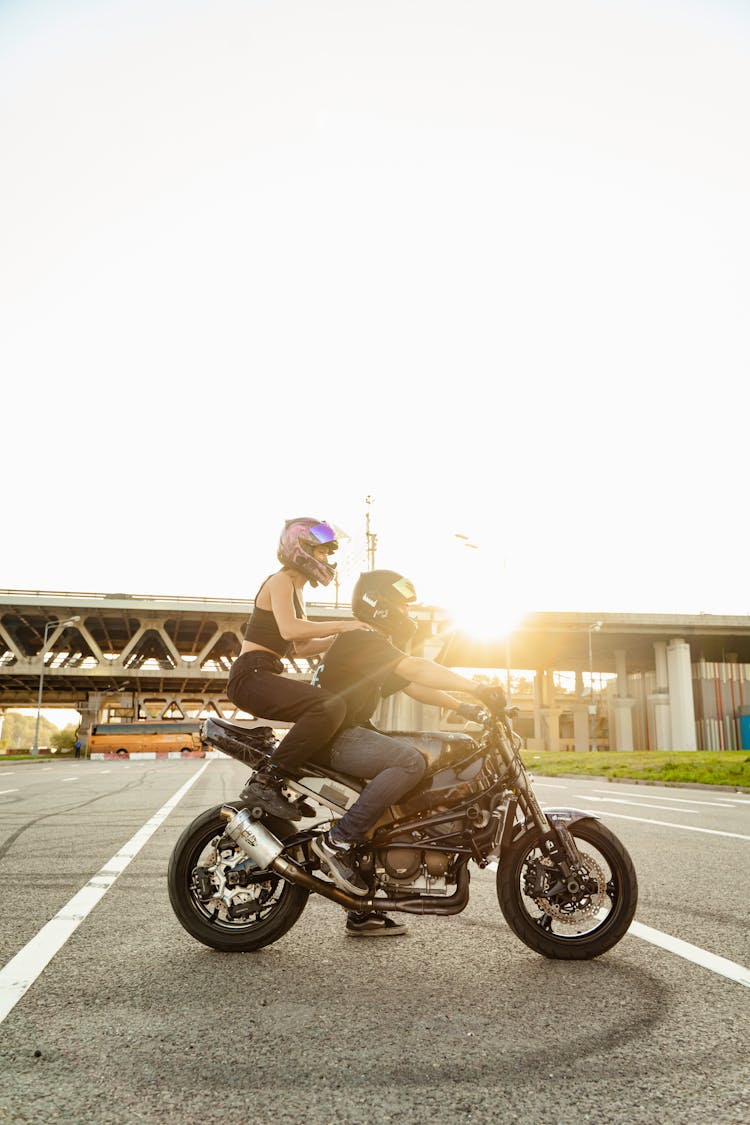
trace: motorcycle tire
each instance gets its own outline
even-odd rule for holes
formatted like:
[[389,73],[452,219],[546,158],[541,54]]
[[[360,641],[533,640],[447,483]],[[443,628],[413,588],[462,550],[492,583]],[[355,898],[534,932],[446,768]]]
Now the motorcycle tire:
[[497,873],[497,895],[504,918],[515,935],[530,948],[548,958],[568,960],[587,960],[597,957],[612,948],[626,933],[634,916],[637,903],[637,877],[628,852],[614,834],[598,821],[586,817],[569,826],[588,871],[588,875],[598,888],[595,894],[581,898],[578,906],[557,895],[553,900],[531,896],[528,880],[534,877],[533,864],[549,864],[540,847],[540,831],[534,827],[515,840],[501,858]]
[[[275,942],[291,929],[304,910],[309,895],[305,889],[287,882],[274,872],[262,872],[248,868],[252,881],[248,886],[226,892],[232,899],[229,903],[220,896],[226,886],[225,877],[236,862],[249,863],[248,856],[223,834],[227,822],[220,814],[221,806],[216,806],[197,817],[184,831],[175,845],[168,867],[168,886],[170,902],[177,918],[188,933],[204,945],[222,952],[252,952]],[[269,817],[263,823],[282,841],[294,835],[297,829],[291,822]]]

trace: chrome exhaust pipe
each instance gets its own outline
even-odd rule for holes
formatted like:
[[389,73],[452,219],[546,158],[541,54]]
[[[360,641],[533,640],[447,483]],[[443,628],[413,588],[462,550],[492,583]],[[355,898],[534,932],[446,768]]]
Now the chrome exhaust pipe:
[[[257,865],[262,870],[272,870],[289,882],[305,887],[309,891],[320,894],[351,910],[361,908],[362,900],[310,875],[282,856],[284,845],[258,820],[253,819],[246,809],[238,811],[230,806],[223,806],[219,814],[229,821],[224,831]],[[369,905],[373,900],[366,900]]]
[[246,809],[238,810],[228,806],[223,806],[220,814],[229,821],[224,831],[253,861],[263,871],[272,866],[275,859],[284,851],[284,844],[280,841],[258,820],[253,820]]

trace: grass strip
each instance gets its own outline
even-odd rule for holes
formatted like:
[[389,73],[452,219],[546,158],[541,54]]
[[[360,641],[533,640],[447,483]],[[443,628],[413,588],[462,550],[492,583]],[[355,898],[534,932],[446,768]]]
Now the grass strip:
[[659,782],[688,783],[729,786],[736,788],[750,788],[750,752],[742,750],[721,752],[651,751],[616,752],[612,751],[574,752],[522,751],[522,758],[528,769],[541,776],[585,775]]

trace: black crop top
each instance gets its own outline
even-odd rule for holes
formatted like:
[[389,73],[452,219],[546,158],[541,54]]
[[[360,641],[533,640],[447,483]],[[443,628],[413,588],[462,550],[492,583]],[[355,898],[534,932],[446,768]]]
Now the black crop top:
[[[281,635],[272,610],[264,610],[257,607],[257,599],[265,584],[266,579],[259,589],[255,597],[255,604],[251,615],[243,630],[243,636],[246,641],[260,645],[274,652],[280,657],[287,656],[293,647],[293,642],[285,640]],[[297,618],[304,619],[304,613],[295,589],[293,595],[295,614]]]

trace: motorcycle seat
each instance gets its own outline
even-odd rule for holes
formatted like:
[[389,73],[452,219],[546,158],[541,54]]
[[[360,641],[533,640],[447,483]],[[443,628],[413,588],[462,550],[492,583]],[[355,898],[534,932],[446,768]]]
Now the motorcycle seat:
[[251,728],[244,727],[226,720],[213,717],[205,720],[201,729],[201,741],[215,747],[244,764],[257,768],[263,758],[271,754],[276,747],[277,743],[272,727],[264,725]]
[[251,745],[256,745],[267,740],[267,733],[273,729],[265,724],[252,727],[243,726],[237,723],[216,717],[206,719],[204,724],[207,734],[211,732],[212,728],[219,728],[232,736],[237,737]]
[[[263,757],[268,757],[278,745],[272,727],[265,725],[246,727],[224,719],[213,717],[205,720],[202,730],[202,740],[217,747],[234,758],[248,765],[257,767]],[[428,731],[389,731],[382,732],[410,743],[426,758],[428,775],[467,757],[476,746],[474,740],[467,734],[456,732]],[[322,774],[349,785],[361,785],[364,780],[332,770],[332,766],[314,762],[307,762],[291,772],[301,777],[304,773],[313,774]]]

